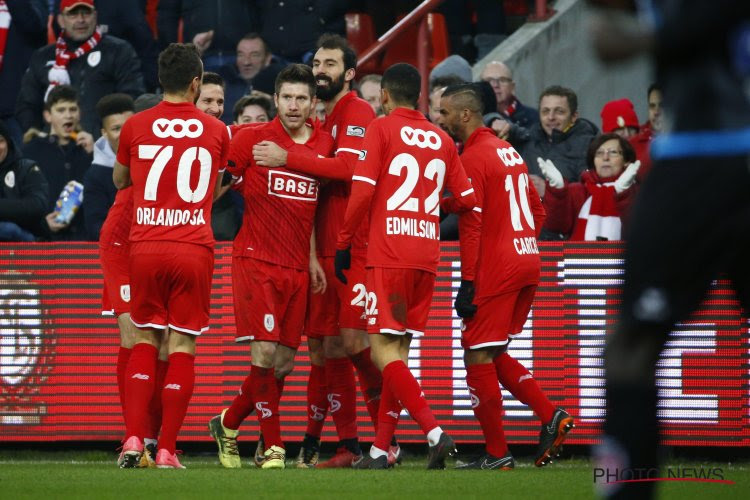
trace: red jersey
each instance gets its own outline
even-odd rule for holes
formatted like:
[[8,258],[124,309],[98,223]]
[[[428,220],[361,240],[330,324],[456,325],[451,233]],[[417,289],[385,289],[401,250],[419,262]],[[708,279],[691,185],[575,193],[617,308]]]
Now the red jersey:
[[459,221],[462,273],[462,279],[475,281],[476,297],[491,296],[515,290],[538,283],[541,265],[536,237],[544,222],[545,214],[540,198],[528,176],[528,169],[520,154],[507,142],[498,138],[490,128],[482,127],[474,131],[465,143],[461,158],[476,194],[476,205],[473,210],[461,215]]
[[99,244],[100,248],[110,248],[112,247],[125,248],[129,247],[130,242],[129,237],[133,216],[133,191],[132,186],[118,191],[113,204],[108,211],[107,216],[101,228],[100,233]]
[[133,186],[134,214],[130,236],[130,241],[173,241],[214,247],[214,239],[210,223],[214,189],[219,171],[224,168],[229,147],[229,137],[224,123],[198,110],[192,103],[172,103],[163,101],[154,107],[132,116],[123,126],[118,150],[117,161],[130,169]]
[[234,241],[233,255],[249,257],[279,265],[304,270],[308,270],[310,250],[310,240],[319,193],[319,184],[317,179],[291,171],[286,168],[270,168],[257,165],[253,160],[252,147],[263,140],[272,141],[288,151],[295,151],[311,157],[331,155],[333,140],[329,134],[321,130],[319,124],[307,123],[313,128],[312,134],[305,144],[295,143],[285,130],[278,117],[262,126],[240,128],[232,139],[228,161],[228,170],[233,176],[244,178],[239,188],[245,200],[245,207],[242,226]]
[[385,117],[376,119],[371,123],[365,139],[363,159],[357,164],[353,178],[352,192],[343,227],[338,239],[337,249],[346,249],[351,243],[353,234],[369,208],[370,218],[367,259],[367,267],[412,268],[436,273],[439,256],[439,216],[441,195],[445,187],[456,195],[455,210],[467,210],[474,206],[474,194],[458,155],[453,140],[443,131],[429,122],[419,111],[397,108]]

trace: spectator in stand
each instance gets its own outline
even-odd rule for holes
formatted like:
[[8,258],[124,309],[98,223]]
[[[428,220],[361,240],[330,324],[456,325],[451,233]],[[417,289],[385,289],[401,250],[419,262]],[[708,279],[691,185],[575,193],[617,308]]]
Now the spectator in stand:
[[633,137],[639,132],[639,127],[638,118],[635,112],[632,102],[626,98],[619,99],[607,102],[603,107],[600,114],[602,121],[602,133],[606,134],[610,133],[614,133],[626,139]]
[[46,28],[48,8],[45,0],[0,0],[0,90],[0,120],[6,123],[10,135],[16,147],[20,148],[22,131],[14,116],[16,101],[19,92],[22,77],[28,66],[33,52],[46,44]]
[[479,79],[491,85],[496,97],[497,107],[497,112],[511,124],[516,124],[524,128],[528,129],[539,122],[539,114],[536,109],[532,108],[521,103],[515,95],[515,84],[511,70],[507,65],[499,61],[491,61],[484,66]]
[[536,158],[552,161],[567,182],[577,182],[582,172],[587,169],[586,156],[589,144],[598,133],[597,127],[591,122],[578,116],[577,109],[577,95],[570,89],[555,85],[544,89],[539,100],[539,121],[530,127],[528,137],[520,146],[520,153],[525,160],[538,190],[543,182]]
[[128,42],[102,32],[97,25],[97,14],[92,0],[61,0],[57,21],[63,30],[55,43],[37,50],[32,56],[28,69],[23,78],[16,108],[16,117],[23,131],[28,131],[31,127],[41,129],[44,104],[48,94],[55,85],[70,84],[79,90],[80,113],[83,129],[98,134],[101,126],[96,110],[96,103],[104,96],[118,91],[135,97],[144,92],[143,78],[140,72],[140,62],[134,50]]
[[0,178],[2,182],[0,189],[0,241],[34,241],[36,237],[46,234],[44,227],[46,226],[45,217],[49,203],[49,195],[47,182],[39,167],[33,160],[23,159],[12,139],[10,129],[0,120]]
[[438,9],[445,17],[446,23],[454,53],[459,54],[471,60],[481,60],[506,37],[506,18],[503,2],[496,0],[476,0],[469,2],[462,0],[445,0]]
[[543,204],[548,216],[544,227],[550,231],[564,234],[572,240],[598,241],[603,240],[622,240],[623,223],[627,221],[628,212],[637,192],[636,177],[640,164],[636,159],[635,152],[630,144],[625,138],[613,133],[599,135],[591,143],[587,153],[588,170],[582,173],[580,182],[568,182],[550,159],[537,158],[537,162],[546,180],[545,191],[539,194],[543,197]]
[[650,148],[651,142],[655,136],[661,132],[663,124],[662,121],[662,88],[657,84],[653,84],[649,86],[647,94],[648,104],[648,112],[649,120],[640,127],[640,132],[629,139],[635,150],[636,156],[641,162],[641,167],[638,174],[638,181],[643,182],[651,167]]
[[[285,67],[285,63],[271,53],[267,44],[257,33],[247,33],[236,45],[236,63],[224,65],[217,71],[225,80],[225,92],[226,106],[233,109],[240,98],[256,90],[272,95],[274,91],[274,84],[276,76]],[[225,123],[230,123],[228,119],[224,119]]]
[[445,76],[440,76],[431,80],[430,82],[429,105],[428,115],[431,122],[437,124],[439,123],[440,113],[440,105],[441,97],[446,88],[451,85],[455,85],[468,82],[455,74],[450,74]]
[[114,164],[119,143],[120,132],[126,120],[133,115],[135,110],[133,98],[126,94],[116,93],[103,97],[97,104],[97,111],[102,122],[101,136],[94,144],[92,164],[83,177],[84,192],[85,196],[82,205],[87,238],[91,241],[99,241],[99,234],[110,208],[114,202],[117,191],[112,180]]
[[448,76],[456,76],[463,82],[470,82],[472,79],[472,74],[471,65],[463,57],[454,54],[444,59],[431,70],[429,77],[430,87],[434,87],[433,81],[438,78]]
[[382,116],[384,115],[381,104],[380,97],[381,84],[382,76],[378,74],[365,75],[365,76],[359,80],[359,92],[362,98],[368,102],[376,113],[376,116]]
[[203,73],[202,83],[199,96],[195,106],[203,112],[221,120],[224,113],[225,96],[224,98],[225,83],[222,77],[216,73],[207,71]]
[[273,117],[272,106],[271,101],[266,97],[258,95],[247,95],[239,99],[235,105],[233,111],[233,123],[238,125],[250,123],[261,123],[270,121]]
[[261,35],[270,47],[273,53],[290,62],[310,63],[319,36],[324,33],[335,33],[346,37],[345,15],[348,10],[348,2],[344,0],[263,0],[257,2],[262,23]]
[[183,40],[194,44],[201,54],[205,71],[217,71],[221,66],[234,64],[236,43],[248,32],[257,31],[260,23],[254,2],[242,0],[160,0],[158,6],[158,38],[165,48],[169,43],[177,42],[179,22],[183,20]]
[[43,114],[45,120],[50,126],[49,134],[39,133],[30,138],[23,151],[24,157],[31,159],[39,166],[49,185],[50,201],[46,218],[48,235],[51,240],[86,240],[83,210],[79,210],[69,224],[62,224],[55,221],[55,205],[59,195],[68,182],[72,180],[82,182],[86,172],[91,165],[94,142],[91,134],[80,130],[81,112],[79,107],[77,90],[68,85],[56,85],[49,93]]
[[[153,33],[146,20],[146,2],[139,0],[128,0],[106,1],[99,0],[96,4],[98,22],[103,34],[111,35],[127,41],[133,46],[141,61],[141,70],[146,88],[151,91],[155,90],[159,85],[157,74],[157,60],[159,49]],[[55,0],[53,13],[59,11],[60,0]]]

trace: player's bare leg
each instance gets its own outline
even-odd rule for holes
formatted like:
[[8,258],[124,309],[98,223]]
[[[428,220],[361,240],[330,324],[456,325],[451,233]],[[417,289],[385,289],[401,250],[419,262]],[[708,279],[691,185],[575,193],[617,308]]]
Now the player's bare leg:
[[319,459],[320,439],[328,410],[327,387],[325,377],[325,359],[322,339],[308,336],[308,351],[311,363],[311,369],[307,389],[308,422],[304,438],[296,464],[298,468],[307,468],[317,466]]
[[[445,458],[456,453],[455,445],[452,439],[442,431],[423,396],[421,387],[408,368],[408,357],[411,335],[405,335],[376,334],[370,336],[373,353],[373,360],[383,374],[383,384],[384,390],[390,390],[395,399],[405,406],[412,417],[419,425],[427,437],[430,448],[428,463],[428,468],[437,469],[445,467]],[[385,435],[387,431],[379,426],[376,443],[384,445],[390,442],[392,435]],[[370,451],[370,458],[377,459],[382,456],[387,456],[387,450],[374,445]],[[381,404],[380,412],[382,421],[389,417],[383,412],[391,411]]]
[[497,347],[479,349],[468,349],[464,351],[464,360],[467,372],[467,385],[471,395],[472,407],[474,413],[481,426],[485,438],[486,450],[485,455],[464,465],[456,467],[462,469],[497,469],[508,470],[514,468],[514,459],[508,449],[504,434],[502,423],[502,397],[499,387],[498,378],[493,360],[501,349]]
[[334,421],[339,439],[339,444],[336,454],[330,459],[318,465],[319,468],[327,468],[350,467],[353,461],[359,459],[362,454],[359,443],[356,415],[356,381],[352,364],[345,350],[341,335],[323,337],[323,347],[326,360],[326,379],[328,391],[329,410]]

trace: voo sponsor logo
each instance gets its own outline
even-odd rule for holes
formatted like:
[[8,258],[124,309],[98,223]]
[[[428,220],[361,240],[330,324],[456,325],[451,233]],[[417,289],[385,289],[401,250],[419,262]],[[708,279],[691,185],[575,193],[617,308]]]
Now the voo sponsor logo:
[[203,131],[203,125],[198,119],[190,119],[186,120],[178,119],[169,120],[165,118],[159,118],[152,123],[152,131],[155,136],[159,138],[196,138],[201,136]]
[[516,165],[520,165],[524,163],[524,161],[520,154],[512,147],[507,148],[498,148],[497,153],[501,160],[507,167],[511,167]]
[[441,146],[441,140],[439,135],[433,131],[427,131],[420,129],[414,129],[408,126],[403,126],[400,132],[401,140],[407,145],[412,146],[416,146],[420,148],[427,148],[435,150],[439,150]]

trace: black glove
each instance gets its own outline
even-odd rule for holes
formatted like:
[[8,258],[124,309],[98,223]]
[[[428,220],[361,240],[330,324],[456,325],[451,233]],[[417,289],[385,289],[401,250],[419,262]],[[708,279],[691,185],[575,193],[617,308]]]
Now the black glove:
[[475,290],[473,281],[466,280],[462,280],[460,286],[459,290],[454,303],[454,307],[459,317],[466,319],[475,316],[478,307],[472,303],[475,295]]
[[335,270],[335,275],[339,281],[340,281],[344,284],[347,284],[347,279],[342,270],[348,270],[351,266],[351,258],[350,247],[345,250],[337,250],[336,252],[334,264]]

